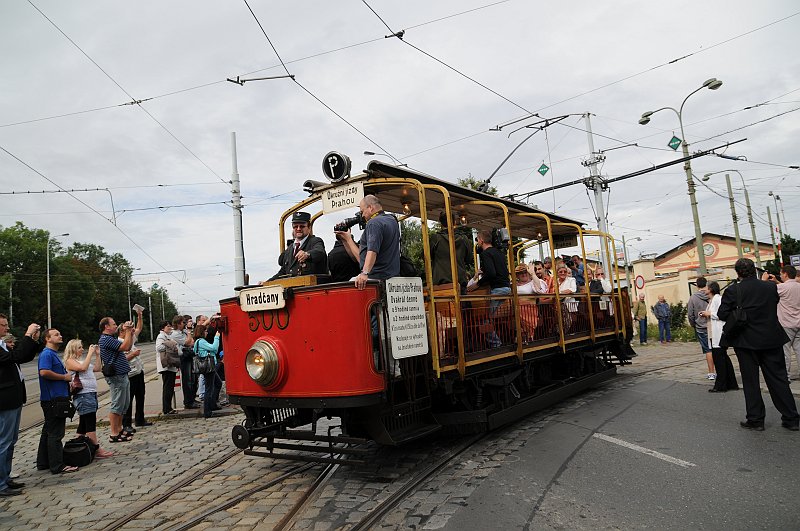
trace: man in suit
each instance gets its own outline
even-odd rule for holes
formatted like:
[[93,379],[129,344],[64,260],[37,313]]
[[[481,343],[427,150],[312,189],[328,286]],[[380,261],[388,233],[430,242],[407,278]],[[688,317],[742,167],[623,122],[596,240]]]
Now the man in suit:
[[737,305],[737,294],[741,301],[741,307],[746,314],[747,323],[744,328],[733,335],[723,332],[720,342],[721,347],[733,346],[739,362],[746,404],[746,420],[739,424],[744,428],[759,431],[764,431],[765,408],[761,393],[759,379],[759,367],[763,374],[771,399],[781,415],[783,428],[798,432],[800,419],[790,388],[783,355],[783,345],[788,339],[777,317],[779,297],[775,284],[757,279],[754,261],[741,257],[734,266],[740,281],[726,289],[717,313],[719,319],[725,321],[729,319]]
[[280,256],[278,262],[281,269],[269,280],[273,280],[281,276],[294,276],[316,274],[320,275],[328,274],[327,257],[324,243],[321,238],[311,235],[311,217],[309,213],[303,212],[295,212],[292,217],[292,233],[295,239],[288,242],[287,248]]
[[[31,361],[43,347],[38,341],[40,333],[40,327],[35,324],[31,324],[20,342],[16,344],[14,349],[8,348],[4,341],[0,340],[0,498],[19,495],[24,484],[10,479],[14,449],[18,436],[22,407],[26,400],[26,390],[20,364]],[[7,315],[0,314],[0,337],[5,336],[9,327]]]

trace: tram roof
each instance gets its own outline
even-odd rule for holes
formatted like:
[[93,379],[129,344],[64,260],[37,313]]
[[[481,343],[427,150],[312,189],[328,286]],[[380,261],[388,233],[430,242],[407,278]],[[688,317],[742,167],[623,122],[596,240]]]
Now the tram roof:
[[[531,240],[547,239],[547,229],[545,221],[540,218],[516,215],[535,213],[547,215],[552,222],[584,225],[579,221],[540,210],[529,205],[502,198],[471,189],[454,183],[438,179],[430,175],[404,167],[373,160],[367,166],[366,175],[353,177],[353,180],[369,180],[370,186],[368,193],[373,193],[378,196],[383,207],[389,212],[403,212],[404,203],[408,203],[414,216],[419,217],[419,201],[416,189],[392,184],[381,185],[378,181],[382,178],[413,179],[424,185],[429,184],[441,186],[449,192],[451,200],[451,208],[456,214],[466,213],[466,224],[477,229],[497,229],[505,226],[502,209],[495,205],[467,204],[473,201],[491,201],[502,204],[508,209],[512,235]],[[434,190],[430,190],[425,193],[428,218],[438,222],[438,212],[445,208],[443,195]],[[578,231],[572,226],[552,225],[553,236],[575,235]]]

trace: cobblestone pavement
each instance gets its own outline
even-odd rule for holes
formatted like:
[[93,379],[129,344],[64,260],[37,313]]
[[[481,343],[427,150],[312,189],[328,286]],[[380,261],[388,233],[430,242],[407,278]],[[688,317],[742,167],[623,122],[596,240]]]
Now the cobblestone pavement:
[[[112,459],[99,460],[73,474],[56,476],[35,470],[35,456],[39,435],[37,428],[22,433],[15,449],[15,470],[27,485],[22,496],[0,500],[0,527],[8,529],[102,529],[112,521],[139,508],[178,484],[181,480],[233,450],[230,435],[231,427],[242,420],[242,414],[230,409],[230,415],[203,420],[194,410],[166,420],[147,410],[155,425],[140,429],[131,443],[108,444],[106,427],[98,431],[103,446],[116,452]],[[401,502],[381,523],[379,529],[441,529],[465,505],[483,480],[499,467],[513,467],[518,458],[514,454],[560,414],[585,406],[589,401],[635,384],[643,378],[671,380],[707,386],[705,360],[694,343],[638,346],[633,365],[620,368],[617,379],[487,435]],[[351,527],[391,493],[399,489],[410,476],[444,456],[464,441],[463,437],[439,437],[398,448],[372,447],[365,467],[340,466],[307,503],[293,524],[293,529],[325,530]],[[240,453],[171,495],[167,501],[143,513],[123,529],[171,529],[247,489],[262,485],[298,465],[294,463],[246,456]],[[270,530],[287,514],[323,468],[319,464],[210,517],[195,529]],[[154,377],[147,383],[150,396],[160,397],[160,381]]]

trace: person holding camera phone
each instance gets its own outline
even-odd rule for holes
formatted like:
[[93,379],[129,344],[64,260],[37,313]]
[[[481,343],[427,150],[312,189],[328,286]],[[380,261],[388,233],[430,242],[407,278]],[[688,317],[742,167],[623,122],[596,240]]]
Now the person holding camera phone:
[[69,383],[72,378],[68,373],[58,354],[58,350],[63,341],[61,334],[57,329],[51,328],[45,331],[45,338],[46,346],[39,355],[38,366],[40,393],[40,402],[44,415],[44,419],[37,453],[36,464],[38,470],[49,470],[53,474],[69,473],[77,471],[78,467],[66,466],[63,462],[63,449],[62,440],[65,434],[66,416],[61,408],[65,402],[69,404]]
[[[13,348],[0,339],[0,498],[20,495],[25,483],[14,481],[11,477],[12,463],[15,445],[18,439],[22,408],[27,399],[24,378],[19,364],[31,362],[43,347],[38,341],[40,334],[40,326],[32,322],[28,327],[24,336]],[[4,336],[8,332],[9,326],[8,319],[5,314],[0,313],[0,336]]]
[[[137,427],[149,426],[153,424],[146,420],[144,411],[145,399],[144,363],[140,355],[130,357],[131,352],[137,351],[142,353],[135,345],[142,330],[143,326],[143,306],[136,305],[134,308],[137,314],[137,320],[136,325],[133,331],[133,343],[131,346],[131,350],[127,353],[131,368],[128,374],[130,386],[130,397],[129,405],[123,417],[123,431],[131,433],[137,433],[132,422],[134,420]],[[135,414],[134,413],[134,399],[136,403]]]
[[74,338],[67,343],[64,353],[64,364],[68,370],[79,376],[81,386],[73,398],[73,403],[79,416],[79,423],[76,431],[78,435],[83,435],[90,439],[96,448],[94,458],[107,458],[113,456],[113,452],[102,449],[96,434],[96,414],[98,409],[97,388],[97,381],[94,373],[100,371],[101,363],[99,353],[99,347],[91,344],[86,355],[82,360],[84,352],[82,341]]
[[[130,369],[129,360],[139,355],[139,350],[130,351],[133,341],[133,322],[124,322],[119,328],[112,317],[104,317],[100,322],[99,327],[101,334],[98,344],[103,365],[103,373],[108,384],[111,396],[111,405],[109,415],[110,432],[109,442],[115,443],[131,441],[134,434],[123,431],[122,418],[130,403],[130,382],[128,376]],[[120,340],[113,336],[119,330]]]

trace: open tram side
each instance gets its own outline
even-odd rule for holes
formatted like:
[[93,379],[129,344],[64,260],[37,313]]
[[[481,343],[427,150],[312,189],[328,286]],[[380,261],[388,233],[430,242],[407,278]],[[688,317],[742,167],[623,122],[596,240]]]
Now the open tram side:
[[[627,292],[619,287],[616,267],[609,271],[616,289],[601,295],[586,291],[564,297],[558,291],[557,281],[553,294],[519,295],[513,274],[508,297],[473,291],[463,296],[458,284],[433,285],[431,267],[426,267],[421,284],[428,348],[420,355],[405,357],[397,351],[387,313],[392,300],[385,282],[369,281],[365,290],[357,290],[351,282],[328,283],[326,277],[310,275],[281,279],[242,289],[238,297],[221,301],[226,349],[226,373],[230,401],[242,406],[247,420],[232,431],[235,444],[252,454],[338,462],[337,454],[351,454],[347,461],[357,461],[360,450],[351,446],[370,440],[383,444],[401,444],[443,429],[458,432],[489,431],[615,376],[617,365],[630,360],[631,316]],[[545,245],[555,263],[557,249],[578,246],[585,258],[585,238],[596,238],[609,257],[614,248],[611,236],[587,230],[571,220],[453,184],[404,168],[372,161],[364,173],[339,182],[313,188],[311,196],[283,214],[278,227],[283,250],[284,223],[296,211],[318,208],[324,193],[336,194],[345,187],[363,186],[363,193],[378,195],[386,211],[420,220],[424,261],[431,265],[427,220],[443,209],[449,220],[458,219],[471,228],[499,231],[511,243],[505,251],[511,272],[522,247]],[[246,302],[265,290],[280,293],[284,305],[278,309],[261,309]],[[317,420],[336,417],[341,419],[341,433],[319,432]],[[450,256],[455,256],[453,223],[447,226]],[[451,278],[457,278],[456,262],[451,258]],[[487,343],[488,333],[500,340]],[[301,453],[284,454],[289,448]]]

